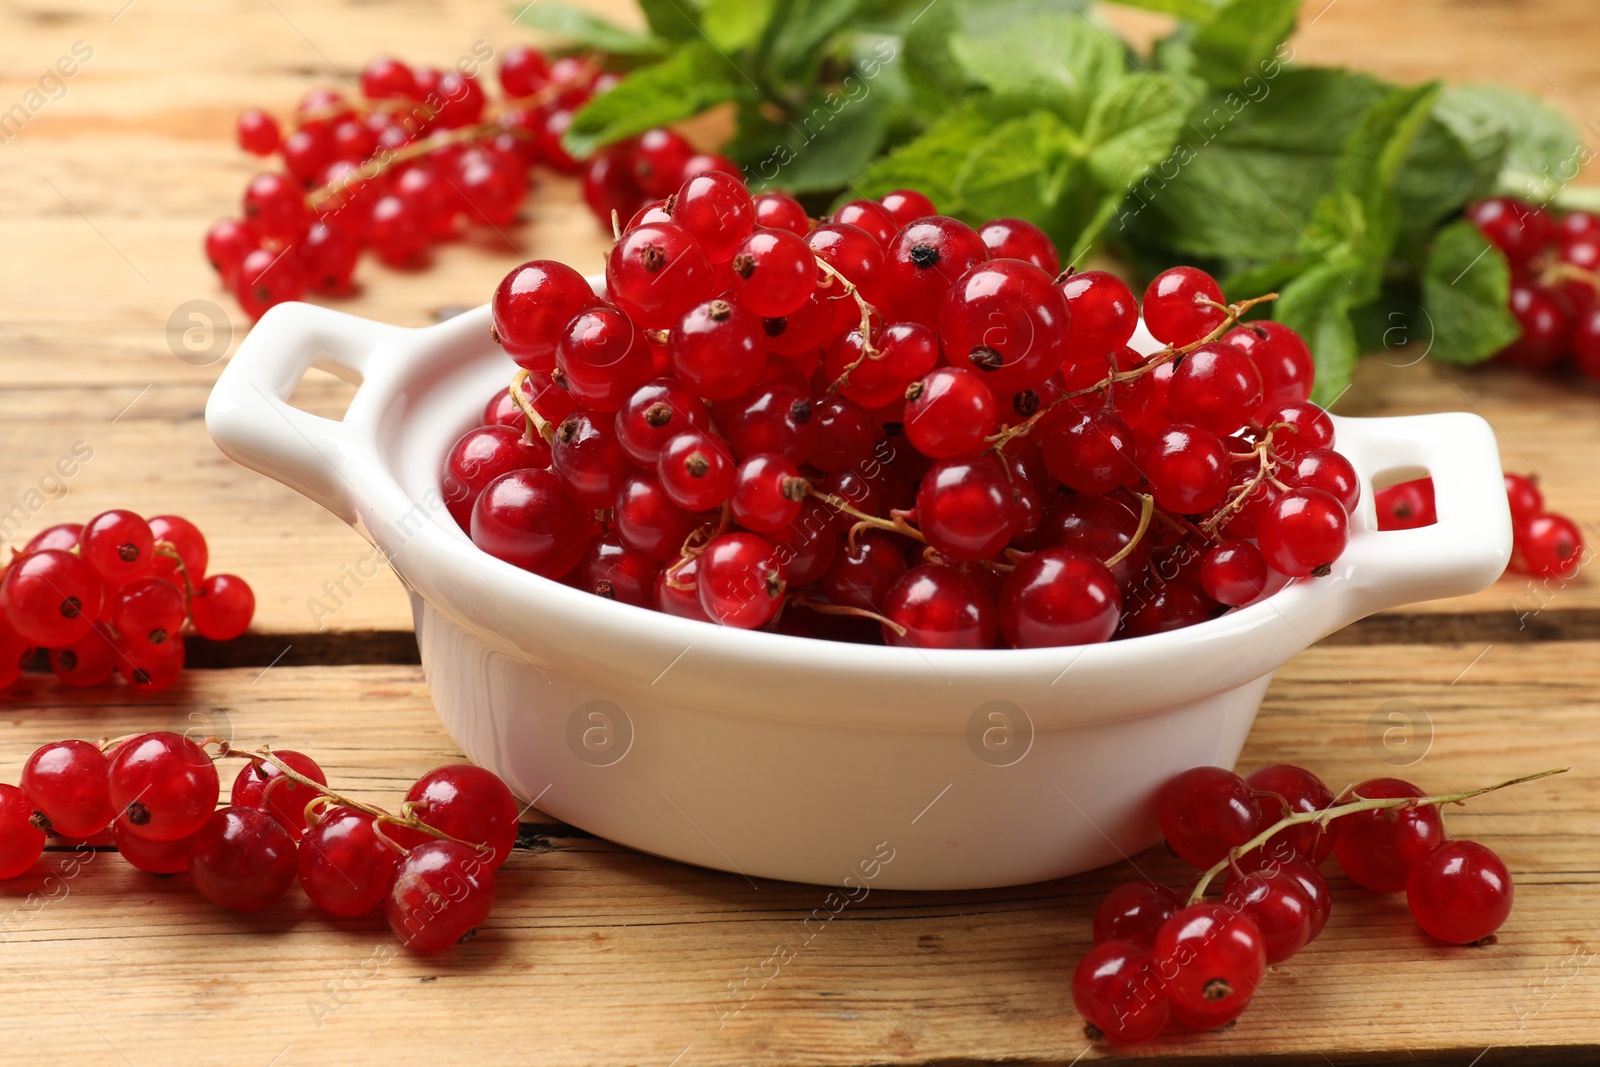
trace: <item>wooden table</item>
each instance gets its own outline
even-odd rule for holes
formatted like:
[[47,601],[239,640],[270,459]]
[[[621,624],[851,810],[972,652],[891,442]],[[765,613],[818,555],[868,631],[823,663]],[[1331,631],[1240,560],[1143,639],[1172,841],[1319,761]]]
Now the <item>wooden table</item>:
[[[971,893],[877,893],[838,917],[774,978],[762,964],[821,900],[820,888],[740,879],[634,854],[530,812],[520,848],[499,876],[496,913],[477,941],[439,959],[408,958],[374,920],[326,922],[296,893],[263,914],[241,918],[206,905],[179,879],[144,877],[109,855],[51,852],[35,874],[0,885],[0,1062],[291,1064],[315,1062],[630,1064],[1066,1064],[1114,1055],[1170,1057],[1191,1063],[1572,1063],[1599,1055],[1595,835],[1600,832],[1600,586],[1587,576],[1553,587],[1509,577],[1479,596],[1368,619],[1292,661],[1271,688],[1241,765],[1302,761],[1338,784],[1398,771],[1440,791],[1569,763],[1567,776],[1485,798],[1450,815],[1452,831],[1496,846],[1518,878],[1517,910],[1492,948],[1446,949],[1419,935],[1399,899],[1369,896],[1334,876],[1338,905],[1322,939],[1268,977],[1251,1011],[1231,1030],[1107,1054],[1088,1045],[1066,990],[1096,902],[1132,864],[1044,885]],[[175,690],[142,700],[120,687],[77,693],[32,676],[0,700],[0,779],[13,779],[30,749],[53,738],[187,727],[314,752],[335,781],[365,799],[392,802],[415,775],[457,755],[436,722],[417,668],[403,593],[390,574],[366,582],[319,624],[308,603],[371,550],[355,534],[293,493],[231,465],[208,442],[200,415],[217,367],[174,358],[167,319],[185,301],[210,301],[240,320],[198,253],[208,220],[232,212],[252,165],[231,146],[232,117],[245,105],[282,106],[383,50],[444,65],[482,39],[497,48],[524,38],[500,1],[372,4],[273,0],[102,0],[65,9],[30,0],[0,10],[0,110],[23,97],[80,40],[93,54],[1,149],[0,515],[24,507],[21,535],[112,506],[189,515],[211,536],[214,566],[248,576],[261,601],[253,635],[208,653]],[[1600,114],[1592,16],[1583,2],[1308,0],[1299,55],[1407,78],[1472,75],[1539,91],[1582,123]],[[1356,415],[1463,408],[1482,412],[1500,432],[1509,469],[1540,471],[1552,506],[1578,518],[1600,545],[1600,392],[1512,374],[1391,365],[1371,359],[1338,410]],[[518,259],[550,255],[593,268],[605,247],[569,181],[545,179],[510,247],[483,242],[444,249],[432,271],[404,274],[362,264],[367,293],[341,306],[378,319],[421,325],[446,308],[478,303]],[[1430,743],[1385,750],[1382,707],[1409,700],[1425,714]],[[336,414],[344,387],[323,378],[301,388],[307,408]],[[46,472],[80,441],[94,456],[63,483]],[[1155,850],[1134,860],[1146,874],[1182,881],[1174,862]]]

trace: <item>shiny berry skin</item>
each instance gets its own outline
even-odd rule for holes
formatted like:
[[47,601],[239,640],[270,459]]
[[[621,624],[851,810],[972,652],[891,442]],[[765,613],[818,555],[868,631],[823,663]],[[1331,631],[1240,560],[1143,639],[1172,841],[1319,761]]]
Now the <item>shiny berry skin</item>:
[[713,400],[732,399],[751,389],[761,377],[766,361],[762,321],[743,305],[718,298],[705,302],[689,310],[673,328],[667,343],[675,375],[695,394]]
[[[1357,884],[1375,893],[1395,893],[1405,888],[1411,871],[1417,862],[1447,840],[1439,810],[1435,805],[1361,811],[1341,818],[1333,852],[1340,865]],[[1378,778],[1355,786],[1353,799],[1369,799],[1425,796],[1420,789],[1410,783],[1392,778]]]
[[485,486],[502,475],[517,470],[549,467],[550,447],[539,437],[529,441],[521,430],[502,425],[476,427],[459,438],[447,455],[444,471],[444,495],[449,513],[463,529],[469,528],[472,508]]
[[755,225],[759,227],[786,230],[803,238],[809,231],[811,224],[803,206],[797,201],[783,193],[763,193],[754,197]]
[[756,223],[756,207],[750,194],[739,178],[719,172],[710,172],[690,178],[678,190],[672,213],[673,220],[699,241],[712,264],[728,262],[745,239],[749,237]]
[[1265,422],[1271,414],[1286,404],[1309,400],[1315,375],[1314,359],[1304,339],[1291,328],[1268,319],[1236,326],[1221,339],[1246,353],[1256,366],[1262,385],[1262,400],[1255,415],[1256,421]]
[[1103,408],[1088,411],[1065,405],[1048,423],[1041,438],[1040,453],[1049,472],[1066,486],[1078,492],[1104,494],[1126,484],[1133,484],[1139,477],[1133,433],[1115,411]]
[[[626,221],[648,199],[634,181],[631,169],[631,145],[625,141],[599,149],[580,165],[582,190],[586,204],[607,233],[611,233],[611,220],[615,215]],[[549,157],[549,147],[560,147],[559,137],[551,137],[548,141],[540,140],[545,156]],[[555,112],[548,122],[555,123],[561,112]],[[570,124],[570,112],[565,119]]]
[[[1067,497],[1056,496],[1047,507],[1039,529],[1041,545],[1070,548],[1098,559],[1106,559],[1121,551],[1132,538],[1138,524],[1138,517],[1124,505],[1114,499],[1087,494],[1074,494]],[[1111,569],[1124,590],[1143,573],[1148,554],[1146,543],[1142,541]]]
[[253,591],[243,579],[230,574],[215,574],[208,576],[197,586],[189,604],[191,620],[198,635],[212,641],[232,640],[245,632],[253,616],[255,601]]
[[664,197],[675,191],[683,181],[683,167],[694,153],[692,146],[680,135],[669,129],[655,128],[641,135],[634,149],[632,171],[635,182],[647,196]]
[[291,177],[305,187],[317,184],[330,165],[335,162],[335,149],[331,129],[323,126],[307,126],[289,134],[283,141],[279,150],[285,169]]
[[114,817],[109,790],[109,763],[97,746],[81,740],[65,740],[44,745],[33,753],[24,765],[18,784],[33,807],[48,819],[50,831],[63,837],[86,838],[104,830]]
[[[681,173],[682,180],[686,182],[695,177],[715,173],[738,179],[743,182],[745,177],[744,170],[732,159],[717,153],[695,153],[684,163]],[[597,87],[601,85],[607,77],[617,77],[614,75],[603,75],[596,82]],[[597,88],[596,95],[606,90]]]
[[699,557],[695,556],[673,573],[669,567],[664,567],[658,572],[655,583],[653,606],[661,613],[702,622],[713,622],[701,605],[698,592],[698,579]]
[[1510,292],[1510,308],[1521,329],[1520,336],[1496,355],[1497,360],[1527,369],[1538,369],[1549,366],[1561,358],[1567,351],[1573,324],[1567,311],[1553,294],[1539,286],[1525,282],[1513,281]]
[[1466,210],[1466,215],[1486,238],[1504,253],[1513,266],[1524,265],[1541,252],[1553,237],[1553,227],[1549,216],[1541,207],[1510,197],[1493,197],[1471,203]]
[[1108,640],[1117,628],[1121,610],[1121,596],[1113,576],[1098,559],[1065,548],[1046,548],[1020,560],[1004,586],[998,601],[1001,632],[1016,649],[1099,643]]
[[548,578],[559,578],[572,569],[587,548],[589,519],[583,508],[569,496],[553,473],[539,470],[523,470],[505,474],[486,487],[474,507],[471,523],[471,539],[480,549],[500,559]]
[[1317,405],[1309,402],[1293,402],[1280,408],[1264,421],[1272,431],[1272,444],[1279,459],[1292,459],[1304,451],[1332,447],[1334,440],[1334,428],[1328,413]]
[[1135,331],[1139,315],[1139,308],[1132,292],[1121,279],[1105,271],[1072,271],[1060,280],[1059,287],[1065,298],[1070,318],[1065,357],[1069,363],[1087,363],[1101,360],[1125,346]]
[[[521,806],[509,789],[497,775],[481,767],[465,763],[442,766],[417,779],[404,798],[423,823],[470,844],[485,846],[488,850],[480,855],[491,872],[504,864],[516,842]],[[391,836],[401,844],[410,845],[436,840],[423,832],[394,826]]]
[[513,98],[531,96],[547,85],[550,79],[550,66],[544,54],[536,49],[521,45],[514,45],[503,49],[499,60],[498,77],[505,96]]
[[1174,1005],[1202,1019],[1226,1016],[1249,1001],[1264,972],[1267,958],[1261,933],[1251,919],[1221,904],[1201,903],[1180,910],[1159,929],[1152,948],[1152,963]]
[[656,561],[627,546],[616,531],[603,534],[592,541],[583,557],[564,581],[571,586],[602,598],[642,607],[649,607],[658,566]]
[[731,493],[732,516],[739,525],[752,532],[765,533],[776,531],[786,527],[798,517],[802,503],[807,496],[808,484],[800,475],[797,467],[785,457],[766,452],[745,458],[738,468]]
[[736,470],[735,461],[725,441],[697,428],[682,433],[667,442],[657,460],[656,473],[662,487],[673,502],[688,511],[702,511],[717,507],[729,499],[734,485]]
[[886,619],[905,630],[903,635],[887,625],[882,626],[885,643],[891,646],[954,649],[984,649],[993,647],[997,636],[998,612],[991,595],[968,575],[952,567],[926,564],[908,570],[889,590],[880,609]]
[[1007,259],[1021,260],[1037,267],[1053,277],[1060,272],[1059,253],[1054,243],[1044,231],[1032,223],[1016,218],[998,218],[985,223],[978,231],[988,251],[989,257],[994,260]]
[[616,433],[619,444],[632,461],[642,466],[653,467],[667,441],[690,428],[704,428],[709,420],[709,413],[700,399],[677,378],[657,378],[643,384],[634,391],[618,410],[616,418]]
[[1076,966],[1071,984],[1074,1005],[1085,1020],[1114,1044],[1132,1044],[1146,1041],[1158,1035],[1166,1025],[1170,1014],[1170,1005],[1154,969],[1149,946],[1123,940],[1109,940],[1095,945]]
[[1437,523],[1433,484],[1430,476],[1377,490],[1374,495],[1379,530],[1398,530],[1425,527]]
[[306,279],[298,258],[285,251],[279,253],[261,247],[247,254],[240,264],[232,285],[234,295],[244,312],[253,320],[257,320],[271,307],[280,303],[297,300],[304,294]]
[[[734,455],[741,458],[760,453],[779,453],[798,465],[813,459],[822,470],[838,469],[827,465],[838,451],[850,449],[849,458],[837,466],[850,466],[867,456],[877,436],[869,416],[856,405],[836,397],[813,404],[808,391],[781,380],[760,383],[746,393],[718,407],[717,420]],[[819,458],[812,454],[824,440],[823,429],[826,424],[829,451]],[[860,456],[853,453],[859,446]]]
[[1122,624],[1122,637],[1138,637],[1184,628],[1206,620],[1215,614],[1215,605],[1197,588],[1183,581],[1154,581],[1153,587],[1130,591],[1125,597],[1125,613]]
[[1259,930],[1267,965],[1279,963],[1293,956],[1311,940],[1314,907],[1298,880],[1284,872],[1257,871],[1230,882],[1223,897],[1225,906],[1248,917]]
[[320,812],[317,821],[307,829],[298,851],[297,872],[300,883],[308,898],[323,911],[339,917],[355,917],[367,914],[382,904],[387,896],[401,855],[377,836],[373,815],[344,806],[333,806]]
[[230,806],[217,811],[188,841],[188,869],[195,888],[208,899],[226,909],[243,912],[264,909],[282,896],[294,880],[297,866],[296,846],[288,830],[272,816],[257,810]]
[[63,523],[48,527],[33,536],[25,545],[21,554],[25,556],[44,549],[56,549],[70,551],[78,547],[84,525],[76,523]]
[[880,428],[870,414],[858,405],[842,397],[834,396],[818,400],[812,407],[812,420],[817,429],[817,438],[809,458],[811,464],[826,472],[834,472],[865,463],[880,438]]
[[400,861],[384,904],[385,915],[391,929],[409,949],[421,953],[434,953],[470,939],[492,910],[494,895],[493,873],[478,848],[438,838],[419,845]]
[[1167,510],[1186,515],[1203,513],[1217,506],[1226,495],[1232,463],[1227,447],[1217,435],[1197,426],[1179,423],[1170,426],[1148,445],[1144,452],[1141,465],[1156,503]]
[[[51,669],[57,678],[69,685],[77,687],[91,687],[103,684],[116,672],[118,654],[117,643],[102,624],[97,623],[90,633],[78,641],[63,647],[49,649]],[[0,637],[0,657],[8,654],[5,639]],[[0,670],[0,683],[5,682],[4,672]]]
[[841,205],[830,217],[831,223],[856,226],[872,236],[879,245],[887,245],[901,227],[885,207],[877,202],[869,200],[854,200]]
[[[818,225],[805,236],[805,243],[813,255],[834,268],[858,289],[860,297],[876,308],[881,304],[884,256],[881,245],[867,232],[856,226],[839,222]],[[822,296],[832,305],[837,323],[859,326],[860,314],[858,304],[844,293],[838,284],[831,281],[815,295]]]
[[[278,765],[262,760],[251,760],[242,767],[235,778],[230,791],[230,803],[236,807],[262,811],[279,820],[297,841],[306,829],[306,805],[322,793],[289,779]],[[311,757],[292,750],[274,750],[273,756],[296,772],[322,785],[327,785],[326,775]]]
[[177,681],[181,674],[185,655],[184,643],[182,637],[173,637],[159,645],[143,645],[138,647],[126,640],[118,641],[115,657],[115,669],[131,687],[143,692],[156,692],[168,687]]
[[641,472],[629,476],[619,490],[614,512],[617,535],[625,546],[648,559],[659,562],[678,555],[686,537],[695,524],[695,517],[673,502],[653,475]]
[[1268,564],[1259,549],[1251,541],[1235,539],[1216,545],[1206,551],[1201,567],[1201,581],[1205,594],[1220,604],[1238,606],[1254,602],[1264,590],[1268,579]]
[[117,819],[134,835],[156,841],[171,841],[187,837],[201,828],[211,816],[220,792],[218,776],[212,761],[199,746],[181,735],[168,732],[141,734],[120,744],[115,750],[108,772],[110,800]]
[[1156,339],[1168,345],[1179,347],[1198,341],[1222,324],[1226,317],[1225,312],[1201,301],[1223,304],[1223,294],[1215,279],[1205,272],[1194,267],[1178,266],[1157,275],[1146,289],[1141,305],[1147,327]]
[[0,784],[0,880],[15,878],[27,872],[39,860],[46,842],[46,834],[33,823],[34,806],[22,789],[8,784]]
[[361,241],[353,232],[343,225],[320,221],[313,224],[297,247],[309,288],[322,293],[336,295],[351,292],[353,274],[359,260],[362,247]]
[[377,57],[368,62],[360,73],[360,86],[363,96],[370,100],[393,99],[397,98],[418,99],[415,75],[409,66],[391,57]]
[[311,212],[306,203],[304,190],[294,181],[282,174],[264,173],[254,177],[246,187],[243,202],[243,214],[246,221],[258,232],[265,236],[281,242],[295,242],[302,238],[312,222]]
[[821,588],[831,603],[878,612],[890,590],[907,570],[905,556],[894,536],[882,531],[868,530],[856,535],[853,544],[846,543],[838,552],[833,562],[821,579]]
[[974,265],[956,280],[943,300],[939,320],[939,335],[946,356],[954,366],[970,365],[982,372],[986,383],[997,392],[1015,392],[1037,386],[1060,367],[1065,355],[1068,315],[1066,300],[1050,276],[1038,268],[1016,260],[995,260]]
[[29,642],[46,647],[59,647],[71,644],[88,636],[101,604],[103,582],[80,557],[59,549],[44,549],[15,560],[6,570],[0,593],[12,630]]
[[219,220],[207,231],[204,241],[204,251],[208,261],[226,285],[230,284],[244,258],[251,252],[261,248],[260,237],[250,225],[232,218]]
[[411,208],[429,239],[435,241],[453,240],[458,234],[458,223],[463,205],[458,192],[441,172],[430,167],[414,166],[400,175],[394,182],[394,194]]
[[173,841],[153,841],[131,834],[124,820],[116,820],[111,825],[112,842],[123,859],[138,870],[155,874],[173,874],[187,871],[189,862],[188,851],[189,838],[183,838]]
[[655,362],[651,347],[641,332],[623,313],[612,307],[600,306],[590,308],[574,316],[566,326],[556,350],[557,373],[552,377],[581,407],[595,414],[615,412],[634,391],[655,373]]
[[891,319],[916,322],[938,329],[946,295],[958,279],[972,267],[988,258],[988,251],[980,235],[966,224],[944,216],[930,216],[905,225],[885,249],[884,285],[886,308]]
[[527,191],[526,172],[520,161],[492,149],[470,148],[456,160],[451,179],[464,202],[465,214],[469,221],[499,228],[512,223]]
[[1447,842],[1415,862],[1406,882],[1407,901],[1414,919],[1428,935],[1451,944],[1470,944],[1487,938],[1502,926],[1511,911],[1514,893],[1511,875],[1501,859],[1491,849],[1472,841]]
[[607,289],[613,301],[633,322],[646,329],[669,329],[690,309],[710,297],[715,275],[703,248],[686,230],[672,223],[652,223],[627,232],[613,247],[607,261]]
[[897,229],[905,226],[916,220],[937,214],[937,209],[932,200],[918,190],[902,189],[889,192],[877,200],[893,221]]
[[1108,894],[1098,907],[1093,920],[1093,942],[1097,945],[1116,940],[1127,941],[1149,948],[1159,928],[1182,907],[1182,899],[1178,893],[1166,886],[1149,881],[1135,881],[1122,884]]
[[1008,544],[1017,523],[1009,479],[999,465],[980,455],[942,459],[931,466],[917,488],[916,507],[919,528],[934,548],[954,561],[973,561],[992,557]]
[[1330,494],[1318,489],[1296,488],[1285,492],[1267,507],[1258,524],[1258,544],[1269,565],[1275,570],[1291,577],[1321,576],[1326,573],[1342,552],[1349,538],[1349,517],[1343,506]]
[[784,566],[771,542],[754,533],[735,532],[722,534],[709,543],[699,557],[697,588],[701,605],[709,619],[724,625],[752,629],[766,624],[776,613],[785,595]]
[[741,243],[731,260],[733,293],[737,302],[761,318],[783,317],[798,311],[815,289],[817,272],[811,251],[805,240],[787,230],[757,229]]
[[237,141],[241,149],[254,155],[261,156],[271,155],[278,149],[281,138],[280,128],[276,120],[270,115],[258,108],[250,108],[240,113],[236,126]]
[[[1270,877],[1284,877],[1294,880],[1311,906],[1311,919],[1308,943],[1320,935],[1331,913],[1332,897],[1327,881],[1318,868],[1317,862],[1303,858],[1278,837],[1263,846],[1240,857],[1236,863],[1237,871],[1229,870],[1227,877],[1227,886],[1244,876],[1257,873]],[[1336,829],[1340,820],[1336,820],[1329,825]]]
[[1565,516],[1546,514],[1536,516],[1517,529],[1515,543],[1522,565],[1533,574],[1553,578],[1570,579],[1576,576],[1585,559],[1582,536],[1576,525]]
[[1252,796],[1253,790],[1242,778],[1227,769],[1211,766],[1200,766],[1181,773],[1168,781],[1158,794],[1158,816],[1163,836],[1175,853],[1187,863],[1202,870],[1211,867],[1231,850],[1247,842],[1264,828]]
[[1313,449],[1300,452],[1289,465],[1289,470],[1280,472],[1279,477],[1291,488],[1316,488],[1328,493],[1337,499],[1347,512],[1353,512],[1360,497],[1360,482],[1352,464],[1341,454],[1330,449]]
[[1521,524],[1544,512],[1544,499],[1533,478],[1505,472],[1504,479],[1510,511],[1514,524]]
[[188,613],[186,599],[182,590],[165,579],[145,575],[124,584],[114,595],[109,618],[117,632],[130,642],[158,645],[179,634]]
[[586,507],[596,509],[607,507],[613,502],[620,484],[634,469],[616,436],[614,419],[599,418],[579,409],[566,417],[556,428],[551,444],[553,471],[567,495]]
[[1168,387],[1167,406],[1173,418],[1195,424],[1223,436],[1234,433],[1252,419],[1261,405],[1263,396],[1260,375],[1250,357],[1230,344],[1219,341],[1201,345],[1177,361]]
[[380,261],[392,267],[402,268],[413,265],[429,245],[429,234],[415,204],[393,195],[385,195],[374,204],[367,234],[368,246]]
[[973,453],[982,448],[985,438],[996,429],[999,420],[997,399],[981,371],[968,367],[947,366],[934,369],[906,390],[906,403],[903,426],[906,437],[919,452],[932,458],[940,459]]
[[86,523],[80,537],[80,555],[107,583],[120,584],[149,571],[153,564],[153,535],[147,522],[134,512],[118,509],[99,514]]

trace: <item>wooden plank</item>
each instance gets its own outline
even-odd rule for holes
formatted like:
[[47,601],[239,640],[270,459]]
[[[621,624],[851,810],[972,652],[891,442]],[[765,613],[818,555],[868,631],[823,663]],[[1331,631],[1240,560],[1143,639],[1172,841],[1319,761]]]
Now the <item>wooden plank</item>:
[[[85,1062],[297,1063],[387,1059],[399,1062],[587,1064],[1063,1064],[1093,1060],[1068,996],[1069,971],[1088,943],[1090,915],[1103,893],[1138,870],[1179,885],[1189,876],[1159,848],[1104,870],[1052,883],[971,893],[873,893],[819,927],[801,925],[824,898],[823,888],[744,879],[641,856],[531,814],[521,847],[498,877],[497,909],[477,940],[439,959],[395,955],[380,921],[320,919],[297,890],[265,913],[241,917],[215,910],[188,890],[185,876],[153,879],[98,853],[72,878],[69,854],[53,852],[39,872],[0,887],[0,1009],[8,1063]],[[1414,928],[1401,900],[1358,891],[1329,864],[1337,905],[1323,938],[1269,975],[1251,1010],[1226,1033],[1169,1037],[1137,1052],[1194,1064],[1388,1062],[1569,1063],[1594,1055],[1600,1040],[1591,1005],[1595,994],[1594,839],[1600,828],[1599,644],[1549,644],[1482,654],[1472,646],[1341,648],[1307,652],[1286,667],[1272,686],[1240,766],[1301,761],[1337,785],[1397,773],[1436,790],[1462,788],[1575,761],[1571,774],[1487,797],[1448,815],[1451,833],[1495,846],[1517,877],[1517,907],[1495,946],[1471,949],[1433,945]],[[171,727],[306,750],[320,759],[334,783],[367,800],[392,804],[413,776],[452,757],[415,668],[193,671],[181,691],[146,701],[31,682],[8,703],[10,727],[0,732],[0,776],[13,779],[29,749],[49,739]],[[1432,742],[1385,750],[1386,701],[1412,701]],[[795,950],[788,964],[768,962],[778,945]]]

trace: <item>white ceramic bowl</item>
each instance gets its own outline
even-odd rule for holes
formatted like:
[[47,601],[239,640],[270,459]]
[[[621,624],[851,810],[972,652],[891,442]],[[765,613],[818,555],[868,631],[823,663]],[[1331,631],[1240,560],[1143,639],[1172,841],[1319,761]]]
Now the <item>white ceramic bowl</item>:
[[[1094,646],[1031,650],[931,651],[837,643],[713,626],[604,600],[521,570],[475,549],[441,505],[441,460],[515,368],[490,338],[486,306],[427,329],[402,329],[299,303],[272,308],[241,346],[209,397],[207,427],[225,454],[302,492],[354,526],[385,554],[410,591],[423,669],[446,730],[465,752],[552,816],[632,848],[746,875],[855,887],[950,889],[1018,884],[1073,874],[1133,854],[1158,840],[1152,794],[1172,774],[1200,764],[1233,765],[1276,668],[1315,641],[1362,616],[1401,604],[1474,592],[1494,581],[1509,559],[1511,530],[1494,435],[1484,420],[1465,414],[1336,421],[1338,446],[1361,474],[1362,492],[1349,547],[1328,577],[1290,585],[1261,602],[1184,630]],[[1426,529],[1378,532],[1374,524],[1373,481],[1429,472],[1435,481],[1439,524]],[[342,422],[313,417],[285,402],[312,364],[360,384]]]

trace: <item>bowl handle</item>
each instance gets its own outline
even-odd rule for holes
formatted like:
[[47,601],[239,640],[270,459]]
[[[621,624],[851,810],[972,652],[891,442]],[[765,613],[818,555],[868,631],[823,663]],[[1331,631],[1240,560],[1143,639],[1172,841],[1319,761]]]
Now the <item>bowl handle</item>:
[[[1336,419],[1335,447],[1353,462],[1360,479],[1362,496],[1352,520],[1356,535],[1334,573],[1347,573],[1355,594],[1356,618],[1405,604],[1470,594],[1488,587],[1503,573],[1511,554],[1512,528],[1495,433],[1484,419],[1464,412],[1416,416],[1363,419]],[[1387,485],[1426,475],[1433,479],[1437,512],[1436,525],[1408,530],[1378,531],[1373,479]]]
[[356,411],[369,363],[395,345],[401,334],[413,332],[297,301],[272,307],[255,325],[219,377],[206,406],[206,427],[221,450],[235,461],[288,485],[348,522],[355,522],[356,478],[351,471],[360,447],[344,422],[310,414],[286,402],[309,367],[317,366],[359,386],[349,410]]

